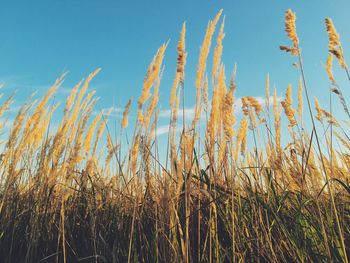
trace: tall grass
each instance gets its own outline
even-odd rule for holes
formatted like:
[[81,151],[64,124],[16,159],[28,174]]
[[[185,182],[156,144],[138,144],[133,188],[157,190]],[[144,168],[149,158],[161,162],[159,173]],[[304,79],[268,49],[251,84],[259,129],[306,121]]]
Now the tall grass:
[[[208,25],[200,52],[195,84],[196,92],[194,118],[190,124],[186,124],[184,103],[186,51],[185,46],[186,24],[182,27],[178,48],[178,58],[174,81],[170,94],[170,114],[167,146],[159,144],[157,134],[159,89],[167,43],[160,47],[148,68],[137,104],[137,113],[130,144],[122,140],[129,123],[128,115],[132,106],[131,100],[126,104],[118,137],[112,135],[108,122],[110,113],[92,114],[96,99],[88,87],[99,69],[75,86],[67,98],[62,117],[56,129],[51,127],[54,113],[59,107],[53,98],[64,80],[63,74],[39,101],[29,98],[19,110],[9,131],[3,134],[4,143],[0,166],[0,258],[2,262],[246,262],[347,262],[350,254],[350,155],[349,120],[339,121],[331,108],[342,107],[348,118],[349,113],[345,99],[333,73],[332,57],[336,58],[345,74],[349,75],[339,36],[330,18],[325,20],[329,41],[329,55],[325,69],[330,81],[330,108],[326,109],[316,100],[313,108],[302,60],[301,43],[297,34],[295,13],[288,9],[285,18],[285,30],[292,45],[279,47],[296,58],[300,76],[297,103],[293,103],[291,84],[287,88],[285,98],[279,99],[275,90],[271,98],[269,75],[266,81],[264,106],[255,97],[247,96],[241,98],[242,116],[235,114],[238,104],[234,97],[236,72],[226,81],[226,71],[221,59],[224,35],[224,21],[221,10]],[[213,35],[221,18],[221,24],[214,49],[212,69],[209,82],[207,59],[210,53]],[[0,116],[9,109],[13,100],[12,95],[0,106]],[[303,102],[306,98],[308,116],[304,116]],[[333,93],[339,98],[339,103],[333,102]],[[311,128],[304,124],[311,119]],[[208,96],[209,86],[214,93]],[[166,158],[160,158],[161,153],[166,153]],[[180,116],[182,127],[178,128]]]

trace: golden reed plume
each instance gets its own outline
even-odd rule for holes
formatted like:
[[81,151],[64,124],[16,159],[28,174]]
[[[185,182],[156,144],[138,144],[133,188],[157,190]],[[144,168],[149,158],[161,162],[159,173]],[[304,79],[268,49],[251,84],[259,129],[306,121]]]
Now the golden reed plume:
[[259,116],[261,111],[262,111],[262,106],[257,99],[251,96],[246,96],[241,98],[242,104],[242,110],[246,116],[247,115],[248,115],[250,107],[254,109],[255,113]]
[[315,98],[315,108],[317,113],[316,118],[316,119],[322,123],[324,118],[326,118],[328,121],[328,123],[333,124],[336,126],[338,126],[338,124],[335,118],[332,114],[321,107],[317,98]]
[[122,121],[122,128],[127,128],[128,124],[128,116],[129,114],[132,101],[130,98],[126,106],[125,107],[123,114]]
[[240,123],[240,127],[238,129],[236,141],[236,157],[235,155],[236,161],[238,158],[238,154],[240,150],[243,156],[245,151],[247,141],[248,125],[247,116],[244,116]]
[[296,16],[294,12],[293,13],[291,9],[288,9],[285,14],[285,30],[288,36],[292,42],[294,47],[298,49],[299,39],[296,32]]
[[337,32],[335,27],[331,18],[326,18],[325,21],[326,28],[328,35],[328,44],[329,52],[333,54],[338,60],[339,65],[343,68],[345,69],[347,67],[345,61],[339,35]]
[[214,82],[217,76],[218,67],[220,64],[222,53],[223,47],[222,42],[225,36],[224,31],[224,24],[225,20],[223,19],[220,29],[217,39],[217,44],[214,50],[213,62],[212,69],[212,81]]
[[334,83],[336,82],[333,74],[333,58],[332,54],[329,54],[327,58],[326,65],[326,72],[328,77],[332,84],[336,84]]
[[177,69],[176,71],[179,76],[179,80],[182,84],[183,86],[184,80],[184,70],[186,62],[186,56],[187,56],[185,52],[185,41],[186,25],[184,22],[182,28],[180,35],[180,37],[177,48],[178,53],[177,64]]
[[230,87],[230,88],[226,95],[224,99],[223,108],[223,122],[224,130],[226,141],[231,141],[234,136],[234,131],[233,126],[235,125],[236,119],[234,114],[234,110],[233,106],[234,102],[234,93],[235,87],[234,80],[231,80]]
[[284,110],[289,122],[289,126],[292,127],[296,124],[295,117],[294,118],[295,111],[292,107],[292,91],[290,83],[287,88],[286,95],[286,96],[285,100],[281,102],[281,104]]
[[296,32],[296,16],[294,12],[293,13],[291,9],[288,9],[285,13],[285,33],[286,31],[288,37],[292,42],[293,46],[292,47],[284,46],[280,46],[280,50],[284,51],[289,52],[294,56],[298,55],[299,49],[299,39]]
[[152,86],[159,76],[164,56],[165,51],[167,46],[166,44],[163,44],[158,50],[151,63],[148,68],[144,81],[141,96],[139,97],[138,104],[138,115],[137,119],[139,123],[143,123],[144,119],[142,112],[142,107],[144,103],[148,100],[151,95],[150,91]]
[[216,16],[213,21],[210,21],[203,41],[200,51],[199,59],[196,78],[196,86],[197,90],[202,84],[202,82],[206,66],[206,62],[209,52],[210,49],[212,36],[215,30],[216,25],[222,13],[222,9],[221,9]]
[[274,91],[273,104],[274,119],[275,135],[276,147],[278,152],[281,152],[281,139],[280,120],[280,110],[278,106],[277,95],[277,93],[276,88]]
[[303,94],[302,96],[303,88],[302,80],[300,77],[299,81],[298,92],[298,106],[297,110],[299,122],[302,122],[303,108]]
[[222,13],[222,9],[221,9],[216,16],[213,21],[210,21],[200,50],[199,60],[197,68],[196,80],[195,84],[196,90],[196,98],[195,113],[195,117],[192,123],[192,127],[194,127],[201,113],[201,108],[200,104],[201,98],[201,92],[203,81],[204,76],[206,68],[206,63],[210,48],[211,44],[212,36],[214,33],[216,25]]

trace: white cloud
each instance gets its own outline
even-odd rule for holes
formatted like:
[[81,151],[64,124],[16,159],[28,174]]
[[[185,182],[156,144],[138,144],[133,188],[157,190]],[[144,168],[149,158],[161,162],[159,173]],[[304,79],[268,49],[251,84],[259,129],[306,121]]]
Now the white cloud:
[[159,136],[165,134],[167,134],[169,130],[169,125],[163,125],[158,127],[157,128],[156,132],[157,136]]
[[[156,132],[157,136],[162,136],[160,135],[168,134],[169,130],[169,125],[162,125],[158,127],[157,128]],[[179,126],[175,128],[175,130],[176,132],[181,131],[182,127],[181,126],[183,125],[179,125]]]
[[103,114],[108,114],[110,111],[110,116],[116,117],[120,117],[122,114],[124,110],[124,109],[119,107],[115,107],[111,106],[113,107],[103,108],[99,110],[96,110],[92,113],[95,115],[99,114],[102,111]]

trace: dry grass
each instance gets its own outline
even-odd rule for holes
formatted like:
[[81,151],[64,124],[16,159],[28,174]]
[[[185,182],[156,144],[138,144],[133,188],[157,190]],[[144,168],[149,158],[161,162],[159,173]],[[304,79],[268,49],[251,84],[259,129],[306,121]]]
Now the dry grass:
[[[64,80],[64,76],[59,78],[40,101],[36,102],[30,98],[20,109],[6,138],[0,164],[0,257],[2,262],[278,262],[348,262],[350,251],[350,154],[349,122],[338,121],[332,112],[332,107],[342,107],[348,116],[347,105],[332,71],[332,56],[336,57],[345,74],[349,75],[339,38],[331,19],[326,19],[326,29],[329,35],[329,55],[325,70],[330,80],[330,98],[334,92],[340,101],[324,110],[316,99],[316,108],[312,107],[304,72],[295,14],[290,9],[286,13],[285,29],[292,46],[281,46],[281,50],[296,57],[300,76],[297,110],[293,108],[292,87],[288,86],[285,99],[279,103],[275,89],[273,103],[270,98],[269,76],[266,81],[266,100],[264,106],[252,96],[242,97],[243,118],[234,115],[235,70],[227,86],[224,66],[221,61],[224,22],[220,11],[207,28],[199,58],[196,83],[196,102],[194,119],[188,127],[183,120],[182,132],[177,132],[178,112],[184,109],[185,65],[186,61],[185,40],[186,27],[183,25],[178,46],[178,61],[170,101],[171,112],[167,147],[158,144],[156,129],[158,120],[158,93],[166,44],[160,47],[147,71],[141,95],[137,102],[138,115],[129,149],[123,141],[123,130],[129,125],[128,116],[132,102],[128,102],[124,111],[120,134],[116,140],[108,127],[108,113],[91,116],[96,99],[87,87],[99,70],[95,71],[73,89],[67,99],[62,118],[56,130],[50,129],[51,118],[58,105],[52,103],[54,95]],[[210,83],[206,75],[207,61],[216,25],[222,19],[213,58]],[[8,110],[13,98],[9,97],[0,108],[0,116]],[[311,127],[304,127],[303,119],[311,119]],[[160,162],[159,154],[166,151],[165,163]],[[208,96],[208,87],[211,82],[213,95]],[[103,146],[101,139],[107,139],[107,151]],[[303,109],[303,99],[307,101],[306,114]]]

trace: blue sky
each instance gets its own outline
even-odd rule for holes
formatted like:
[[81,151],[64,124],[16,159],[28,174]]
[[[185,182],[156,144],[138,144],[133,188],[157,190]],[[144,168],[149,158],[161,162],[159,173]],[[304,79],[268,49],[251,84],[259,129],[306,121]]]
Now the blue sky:
[[[187,22],[186,48],[188,54],[186,68],[186,107],[191,108],[194,104],[195,84],[195,74],[200,46],[203,39],[208,20],[213,18],[220,8],[224,8],[225,22],[225,32],[223,60],[228,78],[236,62],[238,66],[236,98],[247,95],[264,96],[265,74],[270,73],[271,84],[276,86],[279,95],[283,96],[288,83],[296,87],[300,73],[292,65],[294,58],[278,50],[280,44],[291,44],[284,33],[284,11],[291,7],[297,14],[297,28],[303,53],[307,79],[311,93],[318,96],[323,107],[327,108],[329,87],[323,64],[327,56],[327,37],[324,24],[324,17],[332,17],[343,44],[345,56],[350,62],[350,0],[327,1],[323,0],[293,1],[203,1],[158,1],[65,0],[25,1],[11,1],[1,1],[0,12],[0,81],[5,83],[5,93],[17,89],[16,103],[20,104],[34,91],[38,91],[38,96],[46,90],[63,71],[70,71],[59,95],[63,100],[70,88],[96,68],[101,67],[103,71],[93,80],[91,88],[96,89],[99,100],[96,109],[106,108],[110,106],[123,107],[129,98],[133,97],[135,102],[140,94],[142,83],[147,67],[158,47],[163,43],[170,40],[164,61],[165,69],[160,89],[160,104],[163,110],[168,109],[169,96],[176,63],[176,46],[183,21]],[[336,64],[336,77],[345,95],[349,96],[350,84]],[[334,110],[343,117],[338,103]]]

